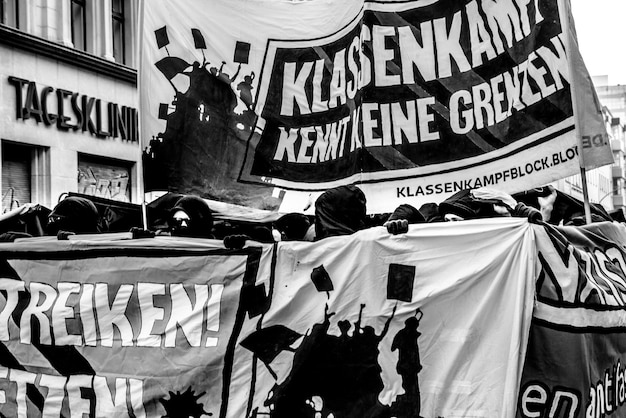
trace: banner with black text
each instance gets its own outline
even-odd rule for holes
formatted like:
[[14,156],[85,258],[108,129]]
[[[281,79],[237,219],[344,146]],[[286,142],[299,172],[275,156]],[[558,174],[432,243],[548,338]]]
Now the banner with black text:
[[589,418],[619,417],[626,414],[626,317],[626,252],[624,248],[626,229],[623,224],[605,222],[582,227],[535,227],[538,259],[541,266],[537,280],[537,300],[532,322],[518,405],[517,418],[546,417]]
[[277,207],[285,190],[315,193],[341,184],[358,183],[368,197],[370,212],[391,211],[401,203],[437,202],[461,189],[491,186],[513,194],[578,172],[579,156],[598,147],[603,151],[585,159],[587,166],[606,165],[608,142],[597,107],[589,111],[582,101],[578,109],[600,123],[583,132],[582,151],[575,136],[571,86],[585,79],[584,63],[570,75],[569,59],[580,61],[578,52],[567,52],[563,22],[570,17],[557,0],[455,0],[288,2],[214,0],[210,2],[155,0],[145,5],[141,83],[145,178],[147,190],[170,190],[264,208]]
[[118,240],[78,236],[69,241],[31,239],[0,246],[0,415],[8,417],[176,417],[284,417],[319,418],[496,416],[513,418],[532,311],[535,270],[532,227],[523,219],[499,219],[419,226],[400,236],[389,235],[384,228],[372,228],[347,237],[330,238],[317,243],[289,243],[249,247],[236,251],[222,249],[218,241],[157,237],[152,239]]

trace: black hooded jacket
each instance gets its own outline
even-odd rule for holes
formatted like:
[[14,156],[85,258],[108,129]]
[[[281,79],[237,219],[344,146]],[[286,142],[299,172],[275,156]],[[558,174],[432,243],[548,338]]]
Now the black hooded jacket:
[[364,194],[360,189],[352,185],[347,186],[340,186],[326,191],[318,198],[315,204],[315,221],[316,241],[327,237],[343,235],[349,235],[364,228],[366,224],[366,199]]
[[46,231],[47,235],[56,235],[60,231],[65,231],[80,234],[99,233],[99,214],[95,205],[88,199],[76,196],[69,196],[57,204],[49,216],[50,221],[47,226]]

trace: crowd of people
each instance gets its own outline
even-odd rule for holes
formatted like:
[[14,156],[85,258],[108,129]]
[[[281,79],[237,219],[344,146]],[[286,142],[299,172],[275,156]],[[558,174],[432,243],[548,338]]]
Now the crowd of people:
[[[471,219],[510,216],[527,218],[531,222],[547,222],[552,224],[575,225],[585,224],[584,212],[580,202],[548,186],[513,195],[487,188],[459,191],[439,204],[427,203],[417,208],[409,204],[401,204],[390,214],[368,215],[366,196],[356,185],[346,185],[327,190],[316,199],[314,216],[297,213],[284,214],[270,224],[240,224],[214,221],[213,213],[206,200],[197,196],[169,193],[149,204],[147,210],[149,221],[148,228],[143,227],[140,216],[121,224],[130,229],[134,238],[162,235],[186,237],[221,239],[227,248],[242,248],[248,240],[266,243],[281,241],[317,241],[330,237],[351,234],[363,229],[379,226],[384,226],[391,235],[407,232],[410,224],[459,221]],[[71,235],[111,232],[112,221],[107,221],[88,197],[70,195],[59,202],[48,215],[43,229],[48,236],[55,236],[60,240],[68,239]],[[614,219],[599,205],[592,205],[592,222],[623,220]],[[5,231],[0,237],[4,241],[33,236],[23,231]]]

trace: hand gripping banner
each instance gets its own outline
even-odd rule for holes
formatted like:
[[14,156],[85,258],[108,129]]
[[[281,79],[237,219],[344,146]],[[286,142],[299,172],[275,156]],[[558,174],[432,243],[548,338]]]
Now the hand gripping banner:
[[[562,24],[569,14],[559,6],[560,0],[491,0],[335,1],[279,2],[230,0],[196,1],[153,0],[145,4],[141,85],[146,189],[177,191],[254,206],[271,207],[280,203],[281,193],[273,193],[273,188],[313,192],[348,183],[359,183],[372,203],[368,209],[373,212],[389,212],[402,203],[437,202],[462,189],[490,186],[516,193],[577,172],[580,152],[575,136],[571,89],[587,73],[581,63],[572,77]],[[609,147],[597,107],[591,116],[599,120],[599,130],[585,130],[583,148]],[[587,159],[588,166],[599,165],[597,159]],[[578,109],[588,113],[582,102]]]
[[411,417],[513,417],[532,311],[535,272],[532,227],[520,218],[418,226],[402,236],[391,236],[380,227],[315,243],[288,243],[227,252],[212,241],[166,238],[118,241],[78,239],[71,241],[29,240],[0,246],[0,414],[6,417],[219,417],[223,418],[282,417],[316,418]]

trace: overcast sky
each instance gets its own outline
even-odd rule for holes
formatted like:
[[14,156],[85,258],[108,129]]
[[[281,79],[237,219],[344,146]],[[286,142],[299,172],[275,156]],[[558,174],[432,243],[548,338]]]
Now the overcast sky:
[[589,73],[593,76],[604,75],[609,75],[609,84],[626,84],[626,0],[571,0],[580,49]]

